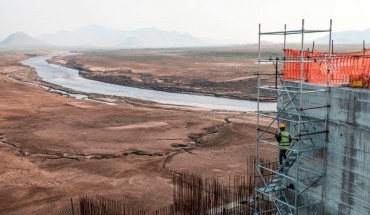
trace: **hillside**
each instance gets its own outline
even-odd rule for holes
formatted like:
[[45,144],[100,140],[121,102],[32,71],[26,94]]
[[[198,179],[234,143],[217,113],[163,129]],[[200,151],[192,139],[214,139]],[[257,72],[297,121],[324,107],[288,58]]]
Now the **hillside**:
[[64,31],[52,34],[46,34],[39,37],[39,40],[51,44],[61,46],[87,46],[96,47],[119,48],[147,48],[170,47],[208,46],[209,44],[200,39],[194,37],[188,34],[183,34],[176,32],[170,32],[154,28],[147,28],[130,31],[124,31],[97,25],[92,25],[80,28],[75,31]]
[[21,32],[17,32],[10,35],[7,38],[0,42],[0,47],[13,48],[34,48],[45,47],[48,45],[26,34]]
[[[334,40],[334,44],[362,44],[363,40],[370,42],[370,28],[364,30],[363,31],[353,30],[338,32],[333,32],[332,35],[332,39]],[[326,35],[326,36],[319,38],[315,41],[318,43],[328,43],[329,37],[329,35]]]

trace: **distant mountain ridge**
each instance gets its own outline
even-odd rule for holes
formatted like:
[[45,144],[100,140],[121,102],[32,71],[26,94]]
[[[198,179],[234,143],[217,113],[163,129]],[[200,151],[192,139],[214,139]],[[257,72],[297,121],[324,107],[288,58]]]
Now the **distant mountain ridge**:
[[26,34],[22,32],[17,32],[10,35],[5,39],[2,41],[0,41],[0,47],[11,48],[39,48],[48,46],[48,45]]
[[[332,35],[332,39],[334,40],[334,44],[361,44],[364,39],[367,43],[370,42],[370,28],[360,31],[356,30],[343,31],[341,32],[333,32]],[[325,35],[327,36],[321,37],[315,40],[318,43],[328,43],[329,37],[329,35]]]
[[206,46],[210,44],[189,34],[183,34],[176,32],[170,32],[154,28],[146,28],[130,31],[119,30],[97,25],[91,25],[82,27],[75,31],[64,31],[52,34],[41,35],[38,39],[46,43],[59,46],[89,46],[96,47],[119,48],[160,48],[202,46]]

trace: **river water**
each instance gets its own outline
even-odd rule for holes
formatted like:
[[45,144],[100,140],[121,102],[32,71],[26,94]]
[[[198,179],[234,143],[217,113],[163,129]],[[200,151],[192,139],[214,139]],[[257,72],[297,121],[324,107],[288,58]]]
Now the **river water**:
[[[44,81],[78,91],[88,93],[93,93],[105,95],[111,95],[138,99],[166,104],[199,107],[219,110],[240,111],[253,111],[257,110],[257,102],[253,101],[223,98],[209,96],[185,94],[181,93],[174,93],[152,90],[142,89],[117,85],[86,79],[80,76],[77,70],[64,67],[58,65],[50,64],[46,61],[51,57],[42,56],[40,57],[36,57],[30,58],[21,62],[23,64],[35,68],[38,74]],[[260,110],[271,111],[276,109],[276,103],[267,103],[260,103]]]

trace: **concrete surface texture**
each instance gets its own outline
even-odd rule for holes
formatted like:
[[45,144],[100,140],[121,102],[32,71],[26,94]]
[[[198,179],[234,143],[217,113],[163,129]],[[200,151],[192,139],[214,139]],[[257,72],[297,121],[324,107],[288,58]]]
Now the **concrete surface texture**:
[[331,88],[330,97],[329,122],[329,137],[327,147],[327,168],[326,187],[324,190],[324,204],[325,214],[370,214],[370,122],[370,90],[347,88]]
[[[354,214],[370,214],[370,91],[365,89],[361,89],[342,87],[330,87],[330,109],[323,108],[311,110],[306,112],[309,116],[322,117],[328,116],[328,129],[329,131],[326,142],[327,149],[326,154],[321,151],[306,153],[299,162],[306,162],[304,165],[311,167],[311,169],[318,169],[322,168],[326,173],[326,177],[324,177],[305,192],[309,196],[320,200],[322,194],[323,200],[322,214],[341,214],[345,215]],[[322,104],[326,102],[327,98],[324,92],[319,94],[306,94],[302,99],[302,107],[314,106],[316,104]],[[309,207],[302,213],[307,214],[320,214],[321,210],[316,207]],[[317,126],[316,130],[320,130],[325,128],[325,122]],[[313,89],[322,87],[311,85],[304,86]],[[287,84],[297,86],[297,83],[289,83]],[[278,108],[283,106],[280,101]]]

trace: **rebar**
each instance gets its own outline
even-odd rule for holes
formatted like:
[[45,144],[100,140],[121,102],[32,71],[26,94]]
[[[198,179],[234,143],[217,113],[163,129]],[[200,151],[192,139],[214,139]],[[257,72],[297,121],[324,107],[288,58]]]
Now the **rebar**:
[[[252,215],[254,211],[255,206],[261,210],[269,212],[263,214],[275,214],[276,208],[273,203],[263,195],[257,193],[256,202],[253,197],[254,191],[254,183],[262,187],[263,181],[261,177],[254,177],[256,160],[254,156],[247,157],[247,166],[245,174],[241,175],[231,175],[226,179],[221,179],[214,177],[207,177],[203,178],[192,173],[187,173],[173,174],[173,204],[158,209],[150,212],[125,205],[122,201],[112,200],[106,197],[96,195],[92,196],[82,196],[75,200],[71,199],[69,207],[59,214],[68,215],[72,214],[81,215],[143,215],[147,214],[158,215]],[[260,163],[263,162],[271,169],[277,169],[277,163],[266,160],[260,159]],[[272,175],[268,172],[264,170],[263,174],[264,180],[272,180]]]

